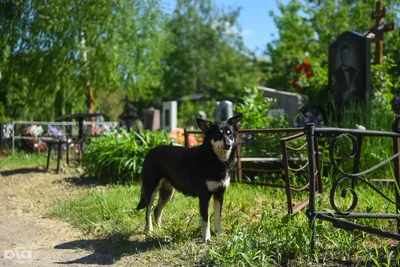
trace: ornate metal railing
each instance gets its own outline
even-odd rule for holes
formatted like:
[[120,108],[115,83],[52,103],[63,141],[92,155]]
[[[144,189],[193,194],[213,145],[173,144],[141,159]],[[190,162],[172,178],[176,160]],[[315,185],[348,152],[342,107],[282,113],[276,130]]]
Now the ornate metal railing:
[[[365,130],[344,129],[338,128],[317,128],[312,124],[307,125],[304,129],[307,136],[309,164],[309,178],[310,182],[309,201],[309,206],[307,213],[312,231],[311,244],[311,249],[314,250],[316,242],[316,233],[315,220],[319,219],[331,222],[333,226],[347,230],[359,230],[389,238],[400,239],[400,219],[399,215],[400,201],[398,186],[394,186],[395,194],[395,200],[390,199],[387,195],[371,183],[365,176],[375,170],[393,161],[394,165],[394,182],[399,186],[400,178],[400,144],[399,116],[394,122],[392,132]],[[330,206],[334,212],[326,212],[318,211],[316,204],[316,168],[318,163],[315,157],[315,146],[319,138],[331,138],[329,153],[330,164],[333,166],[334,170],[340,177],[334,181],[330,190]],[[364,137],[371,137],[392,138],[393,142],[393,153],[385,160],[363,171],[359,171],[362,145]],[[396,210],[396,214],[380,213],[358,213],[354,212],[359,202],[359,196],[356,189],[362,185],[365,185],[373,190],[385,200],[392,204]],[[350,218],[391,219],[397,220],[397,232],[392,232],[346,220]],[[335,153],[338,149],[338,141],[342,138],[348,138],[351,143],[351,152],[345,152],[343,157],[338,157]],[[338,162],[338,158],[343,161],[345,158],[354,159],[353,171],[350,173],[339,166]],[[349,197],[350,200],[344,209],[340,207],[336,201],[335,197],[339,192],[342,198]],[[347,180],[349,182],[346,188],[342,187]]]
[[[306,207],[309,202],[309,198],[294,202],[292,196],[292,191],[305,191],[309,188],[309,184],[296,187],[291,182],[290,173],[307,172],[308,158],[297,157],[293,157],[294,153],[306,152],[307,145],[303,128],[274,128],[272,129],[240,129],[237,136],[239,143],[237,153],[237,178],[236,182],[246,184],[285,189],[286,196],[287,200],[288,214],[294,214]],[[246,141],[247,145],[251,147],[260,146],[265,146],[265,140],[273,141],[272,144],[278,144],[276,153],[267,153],[255,156],[243,155],[243,138],[239,137],[243,134],[261,134],[264,138],[252,142]],[[247,180],[243,179],[243,171],[259,173],[283,173],[283,183],[263,181]],[[258,161],[261,162],[264,160],[269,163],[274,162],[279,162],[282,167],[277,168],[243,168],[242,162],[254,162]],[[316,195],[322,193],[322,183],[317,167],[315,176],[316,182]],[[190,130],[184,129],[185,146],[189,148],[189,134],[203,134],[198,130]],[[293,146],[289,143],[295,141],[301,141],[301,145]],[[303,165],[294,167],[290,166],[290,162],[295,162]],[[318,148],[316,145],[315,150],[315,156],[318,160]]]

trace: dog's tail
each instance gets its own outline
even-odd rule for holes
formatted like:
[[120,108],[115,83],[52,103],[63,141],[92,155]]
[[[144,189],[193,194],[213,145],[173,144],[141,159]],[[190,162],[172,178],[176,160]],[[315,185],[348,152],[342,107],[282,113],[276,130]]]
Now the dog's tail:
[[147,205],[146,197],[144,192],[142,190],[141,195],[140,201],[136,209],[139,210],[140,210],[146,207]]
[[142,197],[141,195],[140,200],[138,206],[137,205],[136,210],[140,210],[145,208],[147,206],[146,199],[143,195],[142,193]]

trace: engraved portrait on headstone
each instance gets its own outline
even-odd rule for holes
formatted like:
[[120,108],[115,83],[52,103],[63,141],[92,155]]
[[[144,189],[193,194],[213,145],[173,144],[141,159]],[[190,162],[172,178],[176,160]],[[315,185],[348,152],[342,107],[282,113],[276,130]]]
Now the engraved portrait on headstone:
[[329,84],[333,94],[336,109],[340,109],[351,104],[357,105],[365,102],[367,95],[370,95],[371,88],[370,75],[370,42],[367,38],[360,34],[352,32],[345,32],[330,46],[329,57]]

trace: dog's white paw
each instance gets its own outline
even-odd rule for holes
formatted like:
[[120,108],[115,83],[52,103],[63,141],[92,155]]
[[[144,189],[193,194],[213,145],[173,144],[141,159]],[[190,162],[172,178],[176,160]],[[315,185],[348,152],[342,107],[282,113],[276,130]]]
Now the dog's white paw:
[[210,231],[209,221],[207,221],[201,220],[202,229],[203,241],[206,242],[210,239],[211,236]]
[[208,236],[203,236],[203,242],[206,243],[209,241],[210,241],[211,238],[209,234]]
[[150,225],[148,226],[147,226],[145,230],[147,234],[148,233],[149,233],[153,231],[153,227],[154,226]]

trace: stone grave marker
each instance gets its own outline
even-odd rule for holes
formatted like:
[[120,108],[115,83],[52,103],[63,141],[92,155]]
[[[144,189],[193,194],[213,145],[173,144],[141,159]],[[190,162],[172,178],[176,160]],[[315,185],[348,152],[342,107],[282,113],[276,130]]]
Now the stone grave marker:
[[218,101],[216,104],[216,121],[225,121],[232,117],[233,117],[233,103],[230,101],[224,100],[226,101]]
[[284,91],[280,91],[275,89],[263,87],[258,87],[257,89],[262,92],[264,97],[272,98],[277,101],[278,109],[272,109],[268,112],[267,116],[275,116],[283,113],[289,117],[289,121],[294,121],[299,111],[299,108],[306,103],[308,99],[307,96],[295,93],[292,93]]
[[148,129],[152,131],[156,131],[160,129],[160,110],[158,109],[151,108],[144,111],[144,128],[145,130]]
[[337,38],[335,42],[330,45],[329,52],[329,87],[333,95],[336,112],[339,117],[343,110],[343,108],[349,106],[350,104],[357,105],[364,103],[371,94],[370,62],[371,58],[370,40],[361,34],[353,32],[345,32]]
[[169,101],[167,102],[163,102],[162,109],[162,129],[166,131],[170,132],[174,129],[177,128],[177,101]]
[[285,115],[285,110],[283,109],[270,109],[267,114],[268,117],[283,117],[284,119]]
[[205,112],[203,111],[198,111],[196,114],[196,118],[199,118],[205,120],[207,119],[207,116]]

